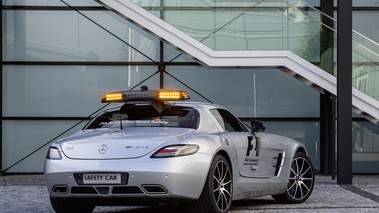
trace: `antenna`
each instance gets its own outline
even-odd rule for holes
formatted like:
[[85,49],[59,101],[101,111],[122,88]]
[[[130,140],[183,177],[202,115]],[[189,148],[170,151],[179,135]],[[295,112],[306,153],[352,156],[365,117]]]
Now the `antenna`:
[[122,120],[122,115],[120,115],[120,129],[122,130],[123,129]]

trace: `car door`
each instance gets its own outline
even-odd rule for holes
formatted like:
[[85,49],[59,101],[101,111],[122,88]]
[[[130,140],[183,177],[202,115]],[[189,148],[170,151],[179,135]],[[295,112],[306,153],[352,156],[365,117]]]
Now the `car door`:
[[243,125],[241,121],[228,111],[224,109],[212,109],[211,112],[214,117],[223,130],[222,137],[226,138],[232,141],[235,147],[236,154],[238,163],[238,167],[240,175],[246,177],[269,177],[270,173],[270,160],[271,156],[269,147],[269,143],[266,138],[262,135],[256,135],[252,133]]

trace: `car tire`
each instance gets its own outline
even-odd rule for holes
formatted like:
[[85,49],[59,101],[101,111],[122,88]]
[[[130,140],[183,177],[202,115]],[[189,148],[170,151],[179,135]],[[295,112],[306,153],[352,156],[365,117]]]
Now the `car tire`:
[[57,199],[50,197],[51,204],[53,208],[56,213],[69,213],[67,212],[74,213],[90,213],[94,211],[95,206],[87,206],[81,205],[71,202],[67,200],[61,199]]
[[232,201],[233,187],[233,181],[231,168],[227,160],[221,155],[216,155],[212,162],[203,190],[198,200],[194,201],[191,206],[193,212],[204,213],[224,213],[228,212],[231,206]]
[[313,190],[315,178],[314,175],[314,169],[313,165],[311,161],[307,155],[303,153],[297,153],[294,158],[292,162],[289,180],[287,185],[286,190],[283,194],[275,195],[272,196],[275,200],[281,203],[291,204],[294,203],[301,203],[307,200],[311,194]]

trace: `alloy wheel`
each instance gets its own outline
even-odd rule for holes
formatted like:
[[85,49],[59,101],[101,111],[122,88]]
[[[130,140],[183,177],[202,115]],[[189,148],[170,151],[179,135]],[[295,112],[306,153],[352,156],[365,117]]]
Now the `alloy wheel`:
[[214,170],[213,179],[213,189],[214,197],[216,205],[221,212],[224,212],[228,210],[231,204],[232,194],[232,180],[230,170],[228,165],[225,161],[221,160],[219,161],[218,161]]
[[306,159],[302,157],[296,157],[293,161],[292,163],[291,172],[288,185],[287,191],[290,196],[294,199],[297,200],[301,200],[308,196],[311,192],[312,191],[314,178],[313,175],[313,171],[311,163]]

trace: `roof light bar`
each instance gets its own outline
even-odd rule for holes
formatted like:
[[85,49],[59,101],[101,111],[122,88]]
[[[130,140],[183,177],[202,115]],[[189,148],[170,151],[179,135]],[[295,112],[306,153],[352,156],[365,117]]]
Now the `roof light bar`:
[[126,91],[112,92],[107,94],[103,97],[101,101],[102,103],[115,102],[126,102],[130,100],[145,100],[166,101],[170,101],[185,100],[190,99],[190,96],[185,91],[167,90],[144,90],[140,91],[138,90],[134,90],[132,91]]

